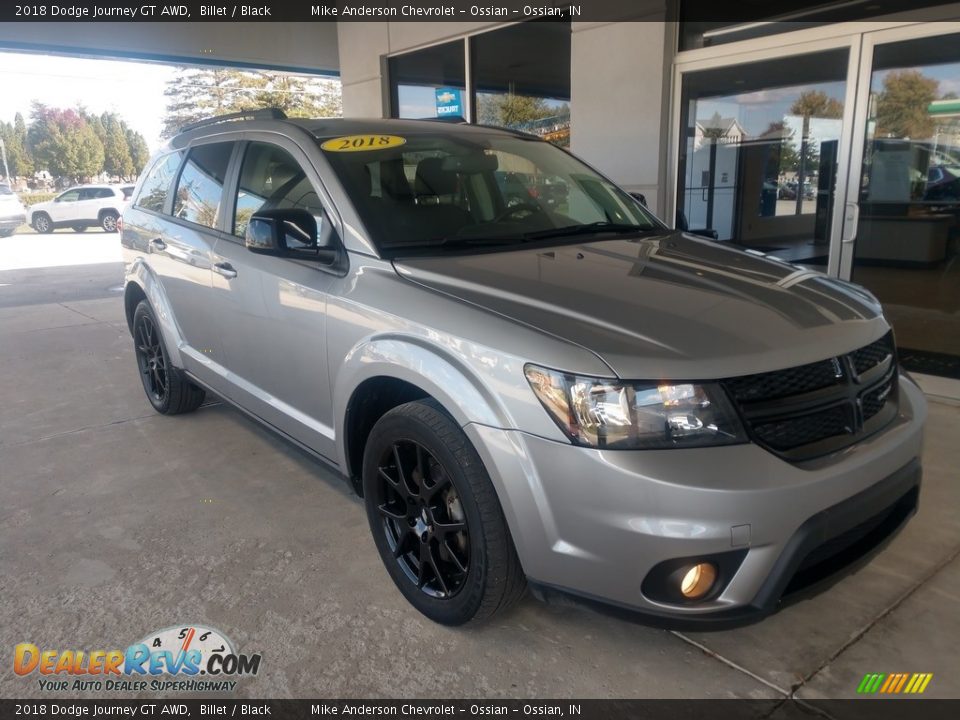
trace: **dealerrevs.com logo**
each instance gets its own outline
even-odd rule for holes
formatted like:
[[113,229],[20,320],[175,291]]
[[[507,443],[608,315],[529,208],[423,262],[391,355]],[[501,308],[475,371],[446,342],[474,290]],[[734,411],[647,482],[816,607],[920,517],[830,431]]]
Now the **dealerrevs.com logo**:
[[123,650],[72,650],[42,649],[33,643],[19,643],[14,649],[14,672],[20,676],[40,675],[37,679],[41,691],[110,691],[114,692],[231,691],[235,689],[238,677],[253,676],[258,673],[262,655],[237,654],[230,640],[217,630],[199,625],[170,627],[150,634]]

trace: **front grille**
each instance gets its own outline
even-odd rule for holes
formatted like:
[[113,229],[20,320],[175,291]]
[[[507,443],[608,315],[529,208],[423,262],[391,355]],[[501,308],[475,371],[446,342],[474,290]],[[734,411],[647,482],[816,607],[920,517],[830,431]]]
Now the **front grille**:
[[767,423],[754,423],[753,432],[762,443],[774,449],[782,451],[791,449],[800,445],[806,445],[849,432],[848,414],[842,406],[833,406],[821,411],[798,417],[784,419]]
[[771,372],[731,379],[727,381],[728,389],[736,401],[768,400],[803,393],[838,384],[839,380],[836,375],[835,368],[831,360],[825,360],[780,371]]
[[755,441],[791,461],[800,461],[830,453],[854,443],[883,427],[895,416],[897,409],[897,377],[895,351],[892,334],[888,333],[883,338],[847,354],[787,369],[728,379],[722,383],[737,406],[748,432]]

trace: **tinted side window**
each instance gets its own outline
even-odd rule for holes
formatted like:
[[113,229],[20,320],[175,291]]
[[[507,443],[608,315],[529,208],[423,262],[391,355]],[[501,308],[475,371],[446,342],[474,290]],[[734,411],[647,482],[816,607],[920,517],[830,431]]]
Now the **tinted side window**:
[[234,234],[243,238],[250,217],[259,210],[290,208],[304,209],[316,216],[322,216],[322,204],[312,185],[298,162],[287,152],[279,147],[265,143],[253,142],[247,148],[242,166],[233,227]]
[[96,190],[95,189],[94,197],[103,199],[108,198],[112,198],[116,196],[115,191],[109,188],[101,188]]
[[65,192],[57,198],[57,201],[62,202],[70,202],[77,201],[80,196],[80,189],[73,189]]
[[180,164],[182,157],[182,152],[174,152],[159,158],[150,170],[144,181],[134,206],[162,213],[172,180]]
[[215,229],[221,200],[225,176],[234,144],[230,142],[201,145],[192,149],[189,154],[178,181],[174,202],[173,216]]

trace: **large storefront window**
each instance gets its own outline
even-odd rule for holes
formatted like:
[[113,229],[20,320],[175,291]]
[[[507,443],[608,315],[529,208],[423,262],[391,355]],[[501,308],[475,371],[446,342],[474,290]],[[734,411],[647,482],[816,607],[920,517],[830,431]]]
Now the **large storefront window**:
[[402,55],[389,58],[388,65],[391,82],[391,102],[392,118],[432,119],[445,116],[466,118],[467,114],[464,104],[466,88],[465,53],[464,40],[458,40]]
[[[461,117],[475,122],[520,130],[538,135],[559,145],[570,145],[570,78],[571,30],[569,21],[550,20],[525,22],[390,58],[388,62],[391,96],[391,113],[393,117],[434,119],[448,117]],[[469,43],[471,75],[467,77],[465,43]],[[467,108],[472,103],[472,114]]]
[[570,64],[571,38],[569,22],[542,21],[523,23],[475,36],[471,40],[471,62],[474,84],[477,122],[530,132],[560,145],[569,145],[570,129]]
[[879,45],[874,52],[859,199],[860,210],[855,247],[852,279],[870,289],[882,302],[894,326],[903,357],[913,368],[934,374],[960,376],[960,35],[947,35]]
[[681,139],[677,226],[768,253],[786,260],[826,266],[836,177],[838,147],[842,129],[848,50],[840,49],[813,54],[683,74],[682,108],[685,137]]

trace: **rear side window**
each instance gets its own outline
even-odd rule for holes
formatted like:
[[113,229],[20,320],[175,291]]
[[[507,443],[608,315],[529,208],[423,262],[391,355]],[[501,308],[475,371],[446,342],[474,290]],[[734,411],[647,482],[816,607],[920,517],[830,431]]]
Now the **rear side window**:
[[173,152],[158,159],[150,170],[143,183],[134,206],[157,212],[163,211],[170,186],[182,159],[182,152]]
[[200,145],[191,150],[179,178],[175,196],[173,213],[175,217],[207,227],[215,228],[223,192],[224,181],[231,154],[234,146],[233,142]]
[[319,197],[299,163],[286,151],[278,146],[259,142],[251,142],[246,151],[242,166],[233,227],[233,233],[240,237],[244,236],[250,217],[260,210],[300,208],[316,216],[322,216],[323,212]]

